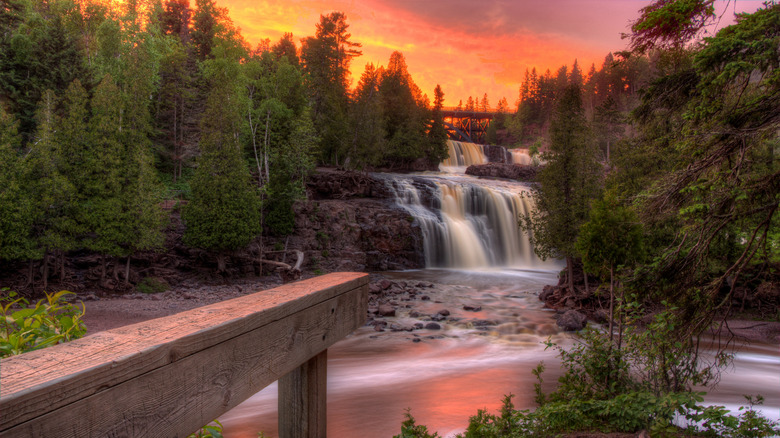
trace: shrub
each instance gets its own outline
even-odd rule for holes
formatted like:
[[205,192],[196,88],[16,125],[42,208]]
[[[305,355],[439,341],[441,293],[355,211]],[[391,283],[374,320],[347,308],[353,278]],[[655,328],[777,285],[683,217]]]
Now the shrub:
[[46,294],[46,298],[40,300],[31,308],[28,299],[18,296],[17,292],[0,289],[0,310],[2,314],[0,321],[0,357],[15,355],[80,338],[86,334],[86,327],[81,319],[85,310],[82,302],[81,309],[61,299],[66,295],[74,293],[66,291],[61,291],[55,294]]
[[169,289],[169,284],[163,279],[156,277],[145,277],[136,285],[136,289],[140,292],[148,294],[152,294],[164,292]]

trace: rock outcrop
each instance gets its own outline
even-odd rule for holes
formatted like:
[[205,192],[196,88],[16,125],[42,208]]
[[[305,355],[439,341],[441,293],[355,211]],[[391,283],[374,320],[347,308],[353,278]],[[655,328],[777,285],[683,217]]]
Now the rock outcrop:
[[538,170],[538,167],[525,165],[501,163],[495,163],[491,162],[486,164],[472,165],[466,169],[466,174],[474,176],[483,177],[503,178],[529,182],[535,181]]

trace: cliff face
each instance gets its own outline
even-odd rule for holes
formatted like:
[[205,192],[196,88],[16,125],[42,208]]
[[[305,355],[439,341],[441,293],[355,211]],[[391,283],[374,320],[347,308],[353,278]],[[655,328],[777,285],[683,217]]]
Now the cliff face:
[[301,203],[295,207],[296,215],[294,234],[289,237],[288,247],[298,249],[305,253],[304,266],[313,271],[319,270],[323,272],[410,269],[424,267],[424,258],[421,252],[422,246],[422,236],[420,228],[408,214],[402,210],[394,208],[389,201],[370,199],[351,199],[347,200],[324,200]]
[[289,238],[267,239],[266,247],[279,247],[284,245],[289,249],[296,249],[304,252],[304,267],[309,270],[324,272],[411,269],[424,267],[422,232],[419,226],[407,212],[395,206],[392,196],[383,181],[364,173],[323,170],[311,178],[308,187],[311,199],[296,204],[294,232]]

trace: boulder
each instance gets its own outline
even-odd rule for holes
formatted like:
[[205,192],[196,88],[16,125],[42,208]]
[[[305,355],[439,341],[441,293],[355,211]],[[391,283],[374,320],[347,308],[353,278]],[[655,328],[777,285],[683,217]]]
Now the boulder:
[[538,170],[538,167],[526,165],[501,163],[489,163],[485,164],[478,164],[469,166],[466,170],[466,174],[474,176],[482,177],[501,178],[522,181],[535,181]]
[[425,325],[424,328],[430,330],[439,330],[441,329],[441,325],[435,322],[430,322]]
[[582,329],[586,326],[587,321],[587,317],[582,313],[575,310],[570,310],[558,316],[557,321],[557,325],[562,328],[566,331],[578,331]]
[[396,315],[396,311],[394,307],[388,304],[381,304],[378,308],[378,314],[381,316],[394,316]]

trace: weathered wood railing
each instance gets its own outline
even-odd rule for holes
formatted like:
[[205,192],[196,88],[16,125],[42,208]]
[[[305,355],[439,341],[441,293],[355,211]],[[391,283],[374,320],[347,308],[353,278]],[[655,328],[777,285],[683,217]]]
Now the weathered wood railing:
[[99,333],[68,343],[5,359],[0,364],[0,437],[183,437],[196,430],[273,382],[279,380],[279,430],[282,437],[325,437],[326,348],[364,324],[367,309],[368,275],[355,273],[335,273],[291,284],[169,316]]

